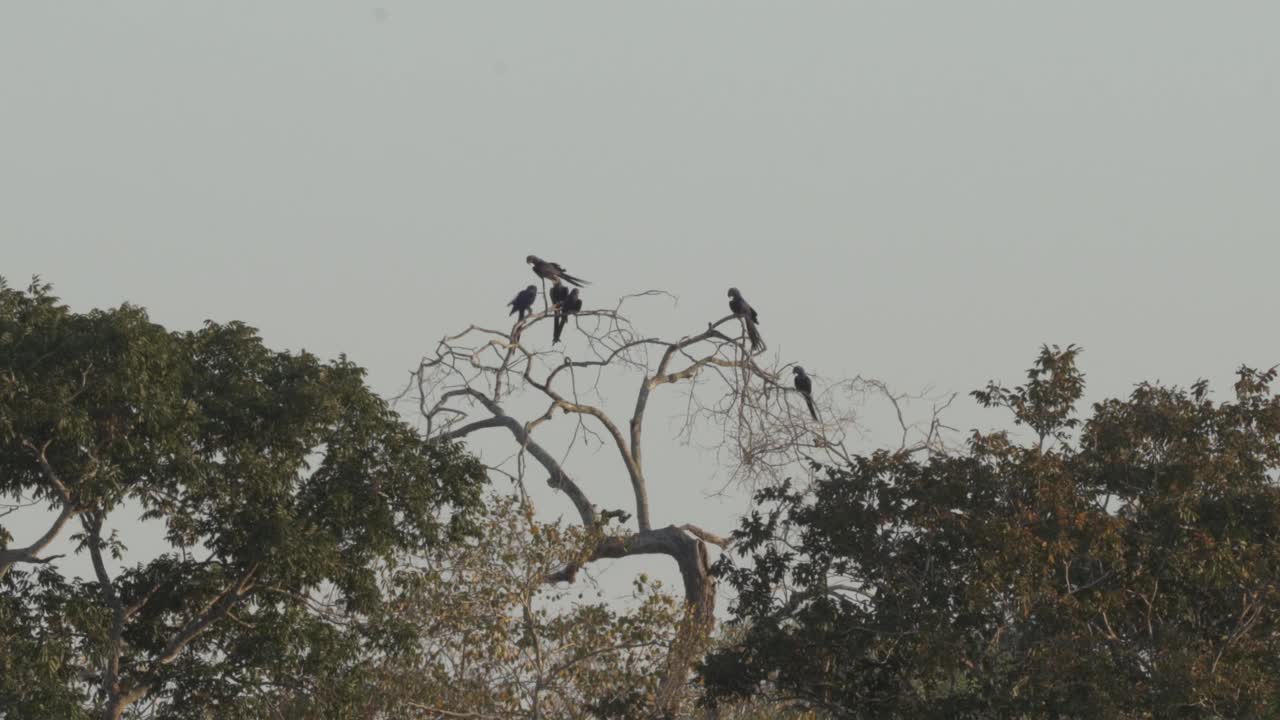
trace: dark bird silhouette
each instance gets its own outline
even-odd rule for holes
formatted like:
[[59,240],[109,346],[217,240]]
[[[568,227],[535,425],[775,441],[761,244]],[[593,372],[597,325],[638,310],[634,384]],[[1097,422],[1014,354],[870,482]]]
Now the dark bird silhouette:
[[819,420],[816,410],[814,402],[812,398],[812,383],[811,379],[803,368],[797,365],[793,368],[795,388],[802,394],[807,405],[809,411],[814,420]]
[[570,295],[569,289],[556,279],[550,291],[550,302],[554,313],[553,320],[553,345],[559,341],[562,317],[561,313],[564,302]]
[[531,264],[534,273],[544,281],[549,280],[556,282],[563,281],[580,288],[591,283],[588,281],[578,278],[567,273],[563,267],[557,263],[545,261],[530,254],[526,259],[527,263]]
[[765,347],[757,327],[759,320],[757,311],[745,300],[737,288],[730,288],[727,293],[730,298],[729,306],[734,315],[742,319],[746,327],[751,344],[752,352],[757,352]]
[[581,310],[582,306],[582,301],[579,295],[579,290],[576,288],[572,290],[561,304],[558,316],[555,320],[555,326],[553,338],[553,344],[558,343],[562,332],[568,320],[569,316],[575,314]]
[[508,303],[512,308],[509,315],[519,313],[518,321],[522,321],[530,311],[538,295],[538,290],[536,285],[530,285],[515,296],[513,300]]
[[550,299],[553,307],[559,307],[569,296],[569,289],[562,284],[557,279],[550,291]]

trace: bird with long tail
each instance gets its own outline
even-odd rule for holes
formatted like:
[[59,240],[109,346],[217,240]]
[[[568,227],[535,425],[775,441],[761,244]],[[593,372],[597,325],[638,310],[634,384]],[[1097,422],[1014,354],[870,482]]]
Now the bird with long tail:
[[753,353],[763,350],[765,346],[757,327],[759,320],[758,313],[745,299],[737,288],[730,288],[727,293],[730,298],[729,306],[732,313],[743,321],[751,344],[751,349]]

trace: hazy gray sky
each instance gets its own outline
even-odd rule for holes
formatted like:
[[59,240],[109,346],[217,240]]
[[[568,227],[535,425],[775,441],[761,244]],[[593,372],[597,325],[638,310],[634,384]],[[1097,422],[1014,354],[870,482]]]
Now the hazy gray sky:
[[[594,281],[587,303],[654,286],[679,294],[680,307],[653,313],[655,330],[687,333],[725,312],[724,288],[736,284],[759,307],[770,347],[827,379],[860,372],[902,386],[967,391],[995,376],[1016,383],[1041,342],[1083,344],[1092,397],[1120,393],[1146,377],[1185,384],[1207,375],[1225,392],[1235,365],[1280,363],[1276,286],[1280,260],[1280,4],[1273,2],[552,2],[156,2],[105,3],[13,1],[0,6],[0,272],[16,285],[38,272],[79,310],[133,300],[171,328],[195,328],[204,318],[246,320],[274,346],[347,354],[370,369],[374,387],[389,393],[433,340],[468,323],[503,324],[506,301],[531,278],[522,257],[537,252]],[[655,489],[655,523],[684,522],[675,509],[698,506],[696,477]],[[955,416],[962,427],[980,421],[966,401]]]

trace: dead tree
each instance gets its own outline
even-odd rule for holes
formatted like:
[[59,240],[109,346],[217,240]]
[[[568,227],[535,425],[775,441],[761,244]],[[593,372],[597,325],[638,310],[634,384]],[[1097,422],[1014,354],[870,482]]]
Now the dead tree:
[[[516,472],[493,468],[514,479],[523,494],[527,457],[547,472],[547,483],[571,501],[583,525],[599,538],[582,559],[548,576],[547,582],[574,581],[581,567],[598,559],[663,554],[676,562],[682,578],[686,611],[669,656],[658,696],[659,712],[671,716],[679,709],[690,670],[713,629],[716,587],[709,571],[707,542],[726,549],[729,540],[682,518],[655,528],[648,497],[644,436],[646,412],[654,392],[670,385],[684,390],[686,406],[676,438],[691,441],[710,434],[726,473],[725,484],[768,482],[788,476],[813,461],[839,462],[848,458],[844,434],[857,425],[852,411],[837,409],[842,395],[857,401],[859,393],[883,392],[897,407],[900,399],[878,383],[857,378],[833,385],[817,396],[823,422],[813,422],[799,393],[779,378],[791,378],[786,365],[766,365],[760,355],[753,355],[741,321],[731,314],[709,323],[698,332],[673,340],[640,335],[622,311],[625,302],[667,294],[651,291],[623,297],[613,309],[587,310],[574,316],[578,360],[531,330],[554,316],[549,310],[532,314],[505,331],[471,325],[459,333],[444,337],[411,373],[411,381],[399,399],[415,399],[429,439],[461,439],[484,430],[503,429],[513,438]],[[544,425],[565,416],[615,449],[617,464],[634,494],[633,530],[608,521],[628,513],[598,510],[582,487],[536,436]],[[618,421],[606,411],[598,388],[602,371],[620,368],[640,378],[627,417]],[[939,426],[934,420],[915,447],[906,447],[909,425],[903,420],[903,450],[940,448]],[[532,394],[543,401],[525,418],[507,410],[508,400]]]

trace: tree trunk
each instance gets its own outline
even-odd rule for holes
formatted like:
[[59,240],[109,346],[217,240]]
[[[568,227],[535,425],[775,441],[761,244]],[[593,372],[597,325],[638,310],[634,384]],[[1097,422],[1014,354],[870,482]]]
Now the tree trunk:
[[665,662],[664,674],[659,686],[656,708],[660,717],[675,717],[684,702],[693,665],[705,650],[715,623],[716,584],[711,576],[706,544],[679,527],[673,525],[623,538],[609,538],[601,543],[592,559],[617,558],[643,554],[664,554],[676,559],[681,572],[685,593],[685,613]]
[[706,650],[715,622],[715,604],[716,586],[709,573],[706,546],[701,540],[694,540],[688,557],[679,558],[685,586],[686,600],[685,614],[665,663],[664,676],[659,687],[656,709],[665,717],[674,717],[679,711],[687,694],[688,682],[693,666]]

